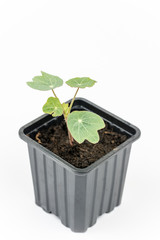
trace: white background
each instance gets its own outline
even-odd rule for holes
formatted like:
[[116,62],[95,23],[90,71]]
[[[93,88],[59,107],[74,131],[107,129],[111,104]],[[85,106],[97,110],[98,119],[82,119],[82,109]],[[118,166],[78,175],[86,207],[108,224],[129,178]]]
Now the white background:
[[[160,132],[159,128],[160,120],[159,108],[160,96],[159,92],[160,70],[160,0],[79,0],[13,0],[0,0],[0,123],[0,238],[6,240],[12,239],[16,240],[25,239],[66,239],[73,240],[85,239],[89,240],[100,239],[116,240],[141,239],[160,239],[160,179]],[[122,205],[109,214],[105,214],[97,219],[97,223],[84,234],[71,232],[71,230],[63,226],[58,218],[51,214],[47,214],[34,204],[34,197],[28,156],[26,143],[22,142],[18,136],[18,129],[23,125],[42,114],[42,106],[51,93],[33,90],[26,85],[26,81],[30,81],[32,77],[39,74],[41,70],[59,76],[65,80],[78,76],[89,76],[99,82],[92,88],[80,90],[78,96],[85,97],[139,127],[142,132],[141,138],[133,144],[123,198]],[[57,95],[64,101],[69,99],[74,95],[73,90],[66,85],[56,91]]]

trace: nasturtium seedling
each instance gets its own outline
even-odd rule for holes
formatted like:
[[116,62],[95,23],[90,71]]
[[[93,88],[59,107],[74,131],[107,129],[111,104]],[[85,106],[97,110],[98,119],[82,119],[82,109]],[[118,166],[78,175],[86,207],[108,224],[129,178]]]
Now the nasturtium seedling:
[[54,89],[63,85],[63,80],[57,76],[46,73],[42,71],[41,74],[43,75],[34,77],[32,82],[27,82],[28,86],[34,89],[45,91],[52,90],[54,97],[49,97],[44,105],[42,109],[44,113],[50,114],[54,117],[63,115],[67,126],[70,145],[73,145],[73,138],[80,144],[87,140],[94,144],[99,142],[99,136],[98,131],[106,126],[102,118],[98,115],[92,112],[86,111],[71,111],[73,104],[79,89],[80,88],[92,87],[97,81],[90,79],[92,78],[84,77],[78,78],[80,77],[69,79],[71,80],[66,81],[66,84],[73,88],[77,88],[76,92],[70,104],[66,103],[61,103],[59,99],[55,93]]

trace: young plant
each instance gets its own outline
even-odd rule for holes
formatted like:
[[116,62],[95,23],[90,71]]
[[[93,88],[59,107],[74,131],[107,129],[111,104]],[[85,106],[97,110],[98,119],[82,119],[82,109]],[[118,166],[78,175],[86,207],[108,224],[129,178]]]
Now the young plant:
[[106,126],[105,125],[103,119],[98,115],[92,112],[86,111],[73,111],[71,112],[74,101],[78,92],[80,88],[92,87],[97,81],[91,79],[87,77],[78,78],[73,78],[65,82],[67,85],[74,88],[77,88],[74,96],[70,104],[66,103],[61,103],[59,99],[55,93],[55,89],[63,85],[63,80],[59,77],[48,74],[42,71],[41,74],[43,75],[34,77],[32,82],[27,82],[28,86],[34,89],[45,91],[51,90],[54,96],[55,97],[49,97],[47,101],[43,107],[43,112],[49,114],[50,114],[54,117],[60,116],[63,114],[66,123],[70,145],[73,145],[73,138],[80,144],[87,140],[95,145],[99,140],[99,136],[98,131]]

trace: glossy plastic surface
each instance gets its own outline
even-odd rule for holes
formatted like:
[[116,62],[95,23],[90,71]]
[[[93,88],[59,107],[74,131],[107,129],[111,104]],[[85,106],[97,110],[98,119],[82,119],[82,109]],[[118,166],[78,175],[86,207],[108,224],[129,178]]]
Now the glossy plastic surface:
[[140,137],[140,131],[138,128],[90,102],[87,99],[77,98],[74,104],[74,108],[80,110],[82,109],[92,111],[98,114],[114,128],[118,131],[127,134],[128,138],[125,142],[109,153],[88,167],[83,169],[76,168],[32,139],[26,135],[29,134],[33,137],[41,127],[47,127],[52,123],[58,124],[58,122],[62,120],[62,117],[54,118],[49,115],[43,115],[20,129],[19,134],[22,139],[27,142],[28,146],[33,181],[36,204],[42,207],[45,211],[56,214],[65,226],[70,227],[73,232],[84,232],[95,223],[98,217],[103,213],[112,211],[117,206],[121,203],[122,196],[127,169],[131,146],[134,141]]

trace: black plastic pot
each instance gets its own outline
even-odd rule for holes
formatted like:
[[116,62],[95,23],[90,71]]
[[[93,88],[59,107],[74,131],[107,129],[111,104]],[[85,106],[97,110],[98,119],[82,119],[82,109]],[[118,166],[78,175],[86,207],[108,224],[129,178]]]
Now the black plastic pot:
[[39,129],[62,120],[62,117],[54,118],[50,115],[43,115],[23,127],[19,131],[19,135],[28,145],[33,182],[34,187],[35,199],[36,204],[42,207],[46,212],[53,213],[59,217],[64,225],[75,232],[85,232],[89,226],[90,227],[96,223],[97,217],[112,210],[121,203],[122,196],[131,146],[134,141],[140,137],[140,130],[136,127],[92,103],[85,99],[77,98],[74,103],[74,108],[92,111],[98,114],[116,130],[124,133],[129,137],[126,141],[91,165],[86,168],[80,169],[73,166],[26,135],[30,134],[32,135],[36,134]]

